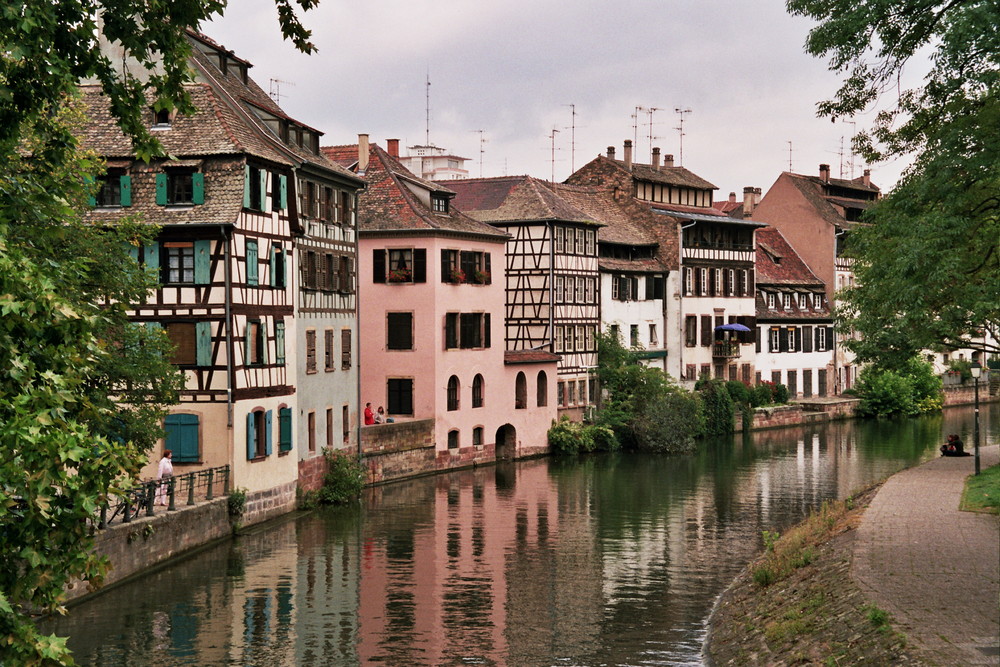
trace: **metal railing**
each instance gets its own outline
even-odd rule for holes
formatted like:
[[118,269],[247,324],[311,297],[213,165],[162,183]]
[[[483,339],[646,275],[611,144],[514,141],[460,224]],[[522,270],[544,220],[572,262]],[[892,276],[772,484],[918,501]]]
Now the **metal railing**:
[[176,511],[178,502],[183,502],[187,505],[194,505],[201,500],[212,500],[218,495],[228,495],[231,487],[230,467],[226,465],[174,476],[164,480],[147,480],[137,483],[122,497],[117,497],[101,508],[98,524],[98,528],[104,528],[114,523],[128,523],[140,516],[155,516],[157,506],[163,507],[165,511]]
[[740,343],[736,341],[715,341],[712,346],[712,354],[713,358],[736,358],[740,357]]

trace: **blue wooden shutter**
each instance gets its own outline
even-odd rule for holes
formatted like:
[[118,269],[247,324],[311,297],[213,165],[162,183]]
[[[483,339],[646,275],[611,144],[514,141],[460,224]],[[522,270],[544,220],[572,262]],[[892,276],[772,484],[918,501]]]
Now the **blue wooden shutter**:
[[84,183],[87,188],[91,189],[91,193],[88,197],[88,206],[92,207],[96,207],[96,196],[93,190],[94,182],[95,182],[93,177],[89,175],[84,175]]
[[250,165],[244,165],[244,182],[243,205],[244,208],[250,208],[251,202],[250,172]]
[[287,210],[288,206],[287,201],[287,176],[282,173],[279,177],[279,206],[280,210]]
[[120,205],[123,207],[128,207],[132,205],[131,196],[131,178],[128,174],[119,176],[120,186]]
[[205,189],[204,174],[200,172],[192,173],[193,203],[196,204],[204,204],[205,196]]
[[247,280],[248,286],[258,286],[258,247],[257,242],[248,240],[246,243]]
[[260,327],[261,351],[261,363],[265,365],[268,363],[268,340],[266,322],[261,320]]
[[284,452],[291,451],[292,447],[292,414],[291,409],[286,407],[279,409],[279,451]]
[[279,365],[285,365],[285,323],[280,320],[275,323],[276,349],[276,357],[275,362]]
[[194,256],[195,263],[194,270],[194,283],[203,285],[211,282],[210,270],[211,248],[211,241],[207,240],[196,240],[194,243]]
[[267,201],[267,185],[268,171],[262,168],[259,172],[259,189],[261,202],[260,203],[260,207],[263,212],[270,212]]
[[172,451],[174,462],[199,462],[200,456],[198,433],[199,419],[198,415],[184,414],[171,414],[165,418],[165,429],[166,433],[165,446]]
[[158,173],[155,180],[156,204],[161,205],[167,205],[167,173]]
[[254,425],[255,421],[253,412],[247,414],[246,423],[246,433],[247,455],[247,459],[250,460],[254,459],[256,455],[256,435]]
[[143,247],[144,253],[144,263],[147,268],[152,269],[158,272],[160,264],[160,250],[158,242],[154,242]]
[[277,287],[280,283],[277,277],[278,260],[277,256],[281,248],[273,245],[270,248],[270,254],[269,258],[270,262],[269,283],[271,287]]
[[252,328],[249,322],[245,322],[244,361],[244,366],[248,367],[252,365],[253,361],[251,358],[251,334]]
[[137,246],[127,243],[125,248],[131,258],[138,264],[139,253],[139,249]]
[[196,355],[196,366],[210,366],[212,361],[212,344],[211,335],[212,323],[207,321],[204,321],[195,323]]
[[268,410],[265,414],[265,455],[270,456],[273,451],[273,437],[272,430],[273,432],[272,411]]

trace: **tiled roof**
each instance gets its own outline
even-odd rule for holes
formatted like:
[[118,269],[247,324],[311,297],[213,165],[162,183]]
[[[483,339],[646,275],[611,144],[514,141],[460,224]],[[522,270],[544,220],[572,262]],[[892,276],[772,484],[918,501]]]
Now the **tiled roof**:
[[542,363],[552,363],[557,362],[561,359],[561,355],[541,350],[518,350],[514,351],[506,351],[504,354],[504,365]]
[[[803,195],[820,217],[830,224],[840,228],[851,228],[856,227],[858,223],[850,222],[845,219],[831,202],[839,199],[825,196],[824,191],[824,183],[819,177],[802,175],[789,172],[783,172],[780,178],[788,178]],[[867,192],[876,192],[879,190],[873,186],[869,187],[848,180],[838,179],[830,179],[830,184],[846,188],[852,188]],[[851,199],[852,207],[865,208],[873,202],[861,199],[855,200]],[[839,198],[843,207],[844,198]]]
[[652,273],[662,273],[665,268],[662,262],[654,258],[634,259],[622,259],[616,258],[600,257],[598,261],[600,269],[604,271],[619,272]]
[[665,166],[655,167],[653,165],[633,162],[630,171],[624,161],[611,158],[604,155],[598,155],[595,161],[603,161],[618,168],[624,172],[629,172],[635,179],[668,185],[700,189],[719,189],[715,185],[700,177],[682,166],[670,167]]
[[823,289],[823,282],[816,277],[782,235],[775,227],[767,226],[756,231],[756,281],[758,285],[808,286]]
[[490,223],[553,220],[591,224],[598,224],[593,216],[579,209],[553,189],[551,185],[529,176],[509,176],[481,179],[461,179],[449,181],[449,187],[456,192],[455,205],[477,219]]
[[[506,238],[507,234],[473,218],[461,212],[461,207],[455,206],[453,200],[448,214],[435,213],[417,197],[407,184],[433,192],[451,194],[451,190],[435,183],[418,178],[406,169],[399,161],[377,145],[371,144],[369,150],[369,163],[363,177],[368,187],[359,195],[358,214],[359,232],[400,231],[427,232],[437,231],[472,234],[500,239]],[[356,146],[323,147],[322,152],[331,160],[341,165],[351,154],[356,163],[358,150]]]

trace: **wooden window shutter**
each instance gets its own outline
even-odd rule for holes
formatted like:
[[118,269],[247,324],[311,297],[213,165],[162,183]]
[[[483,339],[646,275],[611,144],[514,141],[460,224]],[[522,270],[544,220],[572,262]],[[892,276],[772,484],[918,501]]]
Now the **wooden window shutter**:
[[192,174],[192,187],[193,191],[192,200],[195,205],[204,204],[205,198],[205,187],[204,174],[200,172],[196,172]]
[[247,240],[246,245],[246,265],[247,285],[252,286],[258,286],[258,246],[256,241]]
[[246,325],[244,339],[244,366],[248,367],[252,365],[254,361],[252,357],[253,342],[252,339],[252,332],[253,328],[250,322],[246,322]]
[[134,262],[138,263],[139,253],[139,247],[129,244],[125,244],[125,249]]
[[158,241],[150,244],[143,246],[144,256],[144,263],[147,268],[157,271],[159,270],[160,262],[160,249]]
[[250,208],[251,204],[251,172],[249,164],[244,164],[244,180],[243,203],[243,208]]
[[486,275],[486,284],[492,284],[491,254],[488,252],[484,254],[484,268]]
[[281,250],[277,247],[272,245],[270,249],[269,262],[269,286],[274,287],[278,286],[277,272],[278,258],[277,256]]
[[484,340],[483,345],[486,349],[491,347],[491,313],[485,313],[483,319],[484,335]]
[[779,331],[779,352],[787,352],[789,349],[789,340],[788,338],[789,334],[788,329],[783,327]]
[[167,205],[167,173],[157,173],[155,180],[155,200],[157,205]]
[[761,336],[757,335],[755,337],[755,352],[759,354],[760,352],[761,354]]
[[450,255],[451,251],[442,248],[441,253],[441,282],[446,283],[450,282]]
[[247,414],[246,423],[246,435],[247,457],[248,460],[253,460],[256,456],[256,437],[254,413],[252,412]]
[[262,321],[260,324],[260,336],[261,354],[260,352],[261,363],[265,365],[268,363],[268,356],[267,331],[266,322]]
[[712,317],[704,314],[701,318],[701,346],[711,346],[713,337],[712,322]]
[[339,264],[340,260],[340,257],[329,252],[326,257],[328,265],[328,278],[331,291],[341,291],[340,282],[341,276]]
[[[88,188],[92,188],[95,181],[93,177],[89,175],[84,175],[84,182]],[[88,197],[88,206],[95,207],[97,203],[96,195],[92,193]]]
[[318,266],[317,287],[323,290],[327,290],[329,286],[328,268],[326,260],[327,256],[325,252],[317,257],[318,261]]
[[413,254],[413,283],[421,283],[426,282],[426,249],[414,249]]
[[292,413],[290,408],[279,408],[279,451],[284,452],[291,451],[293,446],[292,435]]
[[385,268],[386,262],[386,251],[383,249],[373,249],[373,274],[372,279],[373,283],[386,283],[386,272]]
[[653,300],[655,297],[655,286],[654,277],[650,275],[646,275],[644,279],[645,285],[645,300]]
[[271,210],[267,202],[267,187],[268,171],[265,169],[260,169],[258,173],[259,177],[260,206],[261,212],[268,212]]
[[200,321],[195,324],[196,354],[196,365],[202,367],[208,366],[212,365],[212,323],[208,321]]
[[269,410],[265,412],[265,455],[268,456],[272,455],[273,451],[273,419],[272,421],[273,411]]
[[801,338],[802,352],[813,352],[813,326],[803,326]]
[[123,207],[128,207],[132,205],[131,196],[131,175],[119,175],[120,191],[120,205]]
[[211,240],[196,240],[194,243],[194,283],[203,285],[211,283],[210,269],[211,251]]
[[286,175],[282,174],[278,176],[279,188],[279,210],[287,210],[288,206],[288,180]]
[[281,365],[285,365],[285,324],[283,320],[278,320],[275,324],[276,352],[275,359],[276,364]]
[[341,336],[341,349],[342,369],[346,370],[351,368],[352,354],[352,337],[350,329],[343,329]]

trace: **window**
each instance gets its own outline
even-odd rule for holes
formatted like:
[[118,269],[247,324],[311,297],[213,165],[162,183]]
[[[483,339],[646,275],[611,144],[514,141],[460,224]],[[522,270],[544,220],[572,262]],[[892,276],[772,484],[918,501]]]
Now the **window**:
[[585,251],[584,229],[575,229],[575,247],[573,251],[576,254],[583,254]]
[[658,346],[657,325],[653,323],[648,324],[649,332],[649,344],[652,348]]
[[766,293],[767,301],[767,307],[770,311],[775,309],[775,294],[770,292]]
[[447,313],[445,317],[445,343],[446,349],[474,349],[487,348],[491,347],[490,322],[490,313]]
[[769,345],[769,352],[776,352],[780,351],[780,330],[777,328],[770,328]]
[[547,374],[543,371],[540,370],[536,378],[536,403],[537,407],[543,407],[547,406]]
[[476,374],[473,381],[472,388],[472,408],[478,408],[483,407],[484,403],[484,380],[481,374]]
[[272,411],[256,410],[247,414],[246,434],[247,454],[247,459],[252,460],[266,457],[272,455]]
[[316,331],[311,329],[306,331],[306,372],[310,374],[317,372],[316,347]]
[[386,314],[387,319],[386,348],[390,350],[413,350],[413,312],[396,312]]
[[449,378],[447,386],[447,411],[453,411],[458,410],[460,405],[460,383],[458,377],[453,375]]
[[807,302],[808,296],[806,293],[799,293],[799,308],[805,311],[808,307]]
[[169,109],[153,109],[153,129],[169,129],[171,125],[171,114]]
[[[288,452],[292,450],[293,446],[292,423],[292,410],[287,407],[281,407],[278,412],[279,416],[279,452]],[[309,451],[315,451],[315,413],[311,411],[308,415],[308,443]]]
[[274,288],[282,289],[286,287],[286,253],[280,244],[273,244],[271,247],[270,264],[270,286]]
[[166,173],[156,174],[156,204],[161,205],[187,205],[204,203],[204,174],[186,169],[169,169]]
[[557,382],[557,406],[565,406],[565,383],[560,381],[561,382]]
[[789,352],[794,352],[798,350],[797,343],[797,334],[798,330],[797,327],[787,327],[787,334],[788,342],[787,347]]
[[433,194],[431,195],[432,209],[435,213],[446,214],[449,212],[449,202],[447,197],[441,195]]
[[249,165],[245,165],[244,194],[243,207],[258,211],[266,211],[267,180],[267,171],[256,166]]
[[553,338],[554,346],[554,351],[557,353],[561,353],[564,351],[563,338],[563,325],[556,325],[554,328],[554,334]]
[[584,277],[577,276],[575,280],[575,303],[584,303],[585,293],[585,288],[584,286],[586,281]]
[[595,299],[595,279],[591,277],[586,278],[585,291],[585,303],[590,304],[594,303]]
[[816,341],[817,339],[816,347],[817,351],[827,351],[827,327],[820,326],[816,328]]
[[618,324],[612,324],[609,328],[609,332],[613,338],[620,341],[621,340],[620,335],[620,328]]
[[693,295],[693,269],[690,267],[685,267],[683,275],[683,288],[685,296],[689,296]]
[[343,329],[341,333],[342,342],[341,345],[341,358],[342,370],[350,369],[352,364],[352,333],[350,329]]
[[124,207],[131,206],[131,176],[113,171],[105,175],[99,179],[99,188],[91,201],[91,205],[99,207]]
[[782,296],[782,308],[786,310],[791,309],[791,294],[785,292]]
[[275,323],[276,358],[275,363],[279,365],[285,365],[285,325],[282,319],[278,319]]
[[818,310],[822,308],[822,295],[819,293],[813,293],[813,309]]
[[200,461],[199,416],[191,414],[171,414],[166,416],[164,423],[165,437],[164,447],[172,452],[173,463],[196,463]]
[[592,351],[596,349],[594,343],[594,333],[595,329],[591,326],[587,326],[585,329],[585,334],[586,338],[585,341],[587,351]]
[[564,253],[565,251],[566,229],[562,227],[554,227],[554,252],[559,253]]
[[630,327],[630,345],[633,347],[638,347],[640,343],[639,336],[639,326],[636,324],[632,324]]
[[373,249],[373,272],[372,279],[374,283],[421,283],[426,282],[426,249],[397,248],[393,249]]
[[712,316],[706,315],[702,315],[700,318],[700,325],[701,331],[700,338],[701,346],[710,347],[713,341],[713,331]]
[[170,360],[173,364],[185,366],[192,366],[196,364],[197,358],[196,323],[192,322],[170,322],[163,325],[165,332],[175,348]]
[[698,268],[699,276],[698,292],[700,296],[707,296],[709,292],[708,277],[708,268]]
[[736,273],[735,269],[727,269],[727,296],[737,296],[736,285]]
[[350,417],[349,406],[345,405],[342,408],[342,438],[345,443],[349,441],[350,433]]
[[575,330],[575,349],[578,351],[587,351],[585,342],[584,325],[576,325]]
[[326,372],[335,371],[334,331],[335,330],[329,328],[324,330],[324,366]]
[[527,400],[526,377],[524,372],[518,372],[515,383],[515,409],[527,409]]
[[259,320],[249,320],[247,323],[245,347],[246,353],[246,363],[249,365],[262,365],[266,363],[266,328],[263,322]]
[[457,450],[459,447],[459,430],[452,430],[448,432],[448,450]]
[[333,437],[333,415],[334,413],[332,408],[326,408],[326,447],[330,448],[334,446]]
[[723,270],[720,268],[716,268],[713,272],[714,281],[713,290],[713,296],[720,296],[724,295],[723,280]]
[[557,275],[555,278],[555,298],[557,303],[564,303],[565,301],[564,295],[565,283],[565,277],[561,275]]
[[574,405],[576,402],[576,382],[571,380],[566,383],[566,405]]
[[650,300],[663,299],[665,295],[665,281],[663,276],[659,276],[647,275],[645,278],[645,296],[646,300]]
[[473,434],[472,438],[474,447],[478,448],[483,446],[483,437],[484,431],[483,427],[475,427],[473,430]]
[[191,284],[195,282],[195,250],[193,242],[163,242],[164,264],[161,278],[164,284]]
[[388,412],[392,415],[407,415],[412,416],[413,412],[413,380],[410,378],[389,378],[387,381]]
[[739,271],[739,292],[741,296],[747,296],[750,294],[749,277],[749,273],[747,269],[743,269]]

